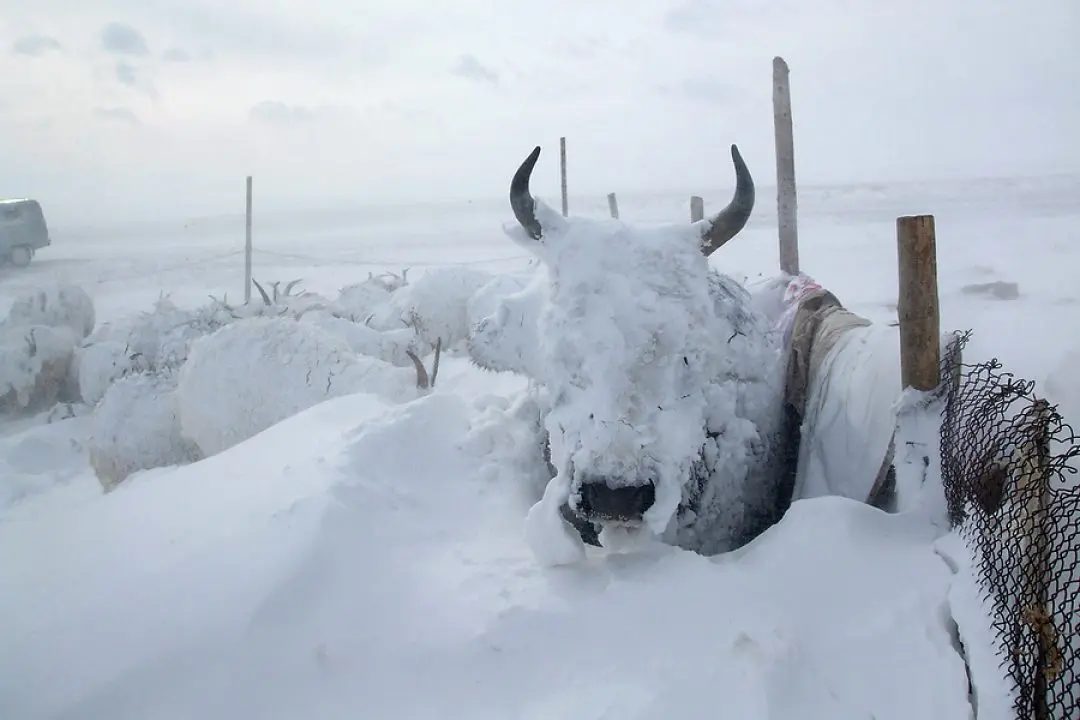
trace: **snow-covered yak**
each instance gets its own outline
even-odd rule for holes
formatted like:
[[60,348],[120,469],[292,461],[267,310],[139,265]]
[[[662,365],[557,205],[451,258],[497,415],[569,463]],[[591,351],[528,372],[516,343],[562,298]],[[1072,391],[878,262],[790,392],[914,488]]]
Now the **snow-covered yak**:
[[754,182],[736,146],[730,148],[736,173],[734,198],[722,211],[699,222],[644,228],[606,219],[566,218],[530,194],[529,181],[541,149],[537,146],[513,176],[509,200],[519,225],[505,230],[542,260],[535,280],[517,295],[505,298],[495,312],[477,324],[470,339],[470,355],[482,368],[523,371],[542,389],[548,461],[554,473],[543,498],[588,542],[602,545],[606,531],[652,532],[664,540],[708,555],[743,545],[781,517],[790,502],[797,440],[783,400],[784,350],[771,325],[747,288],[709,267],[708,257],[741,231],[754,208]]

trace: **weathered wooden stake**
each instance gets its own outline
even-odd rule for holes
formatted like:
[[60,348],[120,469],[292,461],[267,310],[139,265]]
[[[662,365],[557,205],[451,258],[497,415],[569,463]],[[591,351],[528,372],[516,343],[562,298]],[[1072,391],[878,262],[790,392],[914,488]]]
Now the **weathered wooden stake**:
[[702,220],[704,217],[704,211],[703,198],[698,196],[691,196],[690,201],[690,218],[691,222],[696,222]]
[[1050,590],[1051,573],[1050,552],[1050,535],[1053,531],[1053,525],[1049,516],[1052,500],[1050,494],[1051,468],[1050,464],[1051,420],[1052,411],[1048,402],[1038,398],[1033,404],[1029,416],[1022,421],[1026,437],[1025,441],[1017,450],[1023,464],[1015,482],[1022,504],[1021,542],[1029,548],[1029,559],[1022,576],[1028,585],[1024,594],[1022,618],[1037,639],[1038,647],[1034,660],[1033,677],[1033,708],[1034,720],[1049,720],[1048,686],[1062,671],[1062,657],[1058,634],[1051,615]]
[[940,346],[939,329],[939,306],[937,280],[935,223],[932,215],[898,217],[897,223],[899,278],[898,315],[900,330],[902,385],[923,391],[935,390],[939,383]]
[[609,193],[607,197],[611,216],[614,219],[619,219],[619,211],[616,197],[616,193]]
[[561,136],[560,143],[561,184],[562,204],[562,213],[565,218],[568,214],[567,175],[566,150],[566,138]]
[[797,207],[794,163],[793,130],[788,66],[780,56],[773,59],[773,95],[775,146],[776,150],[778,219],[780,264],[782,272],[792,275],[799,274],[799,260],[797,230]]
[[250,302],[251,297],[252,273],[252,177],[247,175],[246,182],[246,196],[245,251],[245,280],[244,293],[245,303]]

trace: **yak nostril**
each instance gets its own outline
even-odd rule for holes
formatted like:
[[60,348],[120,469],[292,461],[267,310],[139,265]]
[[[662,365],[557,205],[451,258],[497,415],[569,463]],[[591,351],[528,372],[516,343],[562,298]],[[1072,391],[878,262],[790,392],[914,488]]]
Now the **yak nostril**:
[[655,501],[655,487],[652,482],[642,485],[621,486],[613,488],[602,482],[588,482],[581,485],[579,510],[585,517],[597,519],[624,520],[639,520]]

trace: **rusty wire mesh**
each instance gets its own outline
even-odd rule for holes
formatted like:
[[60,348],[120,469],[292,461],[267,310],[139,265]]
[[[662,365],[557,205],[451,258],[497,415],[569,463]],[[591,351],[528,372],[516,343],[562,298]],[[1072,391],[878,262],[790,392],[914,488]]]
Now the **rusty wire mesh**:
[[945,399],[941,429],[941,470],[951,520],[972,553],[981,591],[991,610],[991,621],[1003,676],[1013,686],[1016,718],[1080,720],[1080,485],[1076,476],[1080,447],[1077,436],[1052,405],[1034,394],[1034,384],[1004,372],[997,359],[972,365],[963,364],[962,351],[971,333],[957,334],[942,358]]

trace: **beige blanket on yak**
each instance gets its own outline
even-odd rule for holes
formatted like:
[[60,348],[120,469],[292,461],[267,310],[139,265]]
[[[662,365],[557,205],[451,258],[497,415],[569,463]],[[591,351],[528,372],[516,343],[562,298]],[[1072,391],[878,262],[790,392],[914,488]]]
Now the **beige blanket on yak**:
[[786,321],[790,334],[785,382],[786,399],[797,414],[801,427],[799,462],[793,500],[826,495],[839,495],[883,506],[892,492],[895,419],[894,401],[899,397],[898,336],[894,328],[876,325],[844,308],[833,293],[806,282],[797,288],[793,316]]

